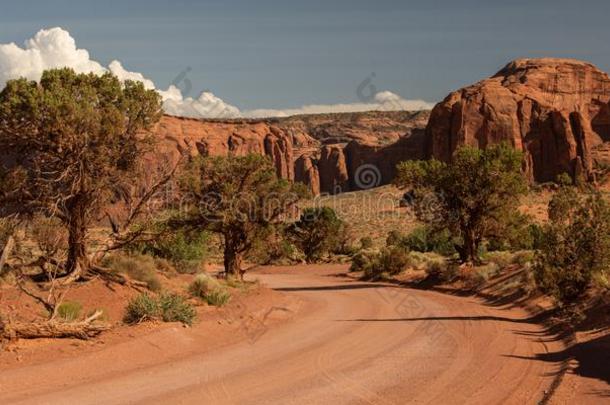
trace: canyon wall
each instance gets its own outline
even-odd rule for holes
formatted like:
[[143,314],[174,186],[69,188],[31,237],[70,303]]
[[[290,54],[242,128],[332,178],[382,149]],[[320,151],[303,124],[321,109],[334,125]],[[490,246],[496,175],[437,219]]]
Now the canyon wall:
[[449,94],[446,98],[433,109],[426,130],[427,156],[447,161],[459,145],[471,145],[481,147],[502,142],[506,142],[524,151],[526,172],[531,180],[541,182],[554,180],[559,173],[567,173],[573,176],[582,174],[590,180],[593,176],[596,151],[603,147],[603,143],[610,140],[610,80],[608,75],[589,63],[566,59],[520,59],[510,63],[492,77]]
[[[308,184],[314,194],[343,192],[388,183],[394,177],[394,167],[397,161],[424,157],[424,129],[430,113],[424,112],[376,112],[314,115],[260,120],[199,120],[164,116],[154,130],[159,141],[155,155],[177,159],[180,153],[205,156],[226,155],[242,156],[249,153],[256,153],[268,156],[273,162],[280,177]],[[368,183],[364,183],[355,177],[364,170],[359,170],[364,164],[368,168],[374,167],[373,178],[367,177]]]

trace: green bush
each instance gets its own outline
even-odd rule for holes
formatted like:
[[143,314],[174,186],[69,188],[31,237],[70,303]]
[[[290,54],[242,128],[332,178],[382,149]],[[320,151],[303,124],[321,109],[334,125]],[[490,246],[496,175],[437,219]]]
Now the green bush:
[[181,323],[191,326],[196,316],[196,312],[192,305],[186,301],[184,297],[176,294],[164,294],[159,297],[158,304],[160,311],[161,319],[165,322],[183,322]]
[[196,315],[195,309],[181,296],[174,294],[163,294],[156,298],[144,293],[129,301],[123,320],[128,324],[136,324],[146,321],[157,320],[159,319],[165,322],[181,322],[187,325],[192,325]]
[[105,260],[104,265],[108,267],[114,272],[126,274],[132,279],[144,282],[147,284],[147,288],[152,291],[157,292],[161,291],[162,287],[161,283],[157,275],[157,264],[153,257],[145,255],[119,255],[108,256]]
[[196,262],[198,266],[208,255],[208,246],[210,242],[210,237],[209,233],[205,231],[193,232],[180,230],[171,232],[162,232],[160,236],[154,240],[140,243],[134,246],[133,251],[171,261],[179,272],[189,274],[195,266]]
[[144,293],[130,300],[127,306],[123,320],[126,324],[134,324],[157,319],[159,314],[159,304],[155,298],[145,293]]
[[388,235],[386,239],[386,245],[388,246],[392,246],[399,245],[403,242],[404,236],[401,232],[396,230],[393,230],[388,233]]
[[407,251],[401,247],[396,246],[384,247],[379,253],[363,251],[352,258],[352,263],[350,267],[350,271],[363,271],[363,278],[374,279],[384,278],[399,274],[413,264]]
[[371,249],[373,246],[373,242],[372,238],[367,236],[360,239],[360,247],[362,250]]
[[205,274],[198,274],[189,287],[189,291],[192,296],[205,300],[209,305],[218,306],[222,306],[228,303],[231,297],[230,293],[227,290],[217,279]]
[[189,291],[192,296],[200,298],[204,298],[207,293],[214,289],[217,289],[221,287],[218,280],[206,274],[198,274],[189,286]]
[[537,252],[533,268],[536,283],[542,291],[553,296],[561,304],[569,303],[580,298],[591,285],[594,278],[605,275],[610,267],[610,206],[599,193],[593,192],[586,196],[574,186],[563,186],[555,195],[549,205],[549,223],[545,228],[542,248]]
[[364,251],[353,256],[351,264],[349,270],[351,272],[357,272],[362,271],[366,273],[370,273],[375,262],[376,262],[377,253]]
[[67,301],[60,304],[57,309],[57,317],[62,320],[66,322],[72,322],[76,321],[79,317],[82,309],[82,305],[78,302],[71,302]]
[[[428,226],[422,226],[416,228],[410,233],[394,243],[402,246],[406,249],[419,252],[434,252],[442,255],[449,256],[453,255],[455,252],[454,246],[449,232],[445,229],[441,230],[435,230]],[[395,235],[390,238],[394,239]]]
[[225,305],[229,302],[231,298],[231,294],[227,290],[223,289],[217,289],[213,290],[206,294],[205,299],[208,304],[214,306],[220,307]]
[[304,253],[307,262],[315,262],[320,260],[324,254],[332,253],[339,253],[347,248],[347,236],[345,230],[345,224],[337,215],[333,209],[329,207],[306,208],[301,215],[299,220],[289,227],[287,231],[297,247]]
[[199,260],[186,260],[180,261],[175,263],[175,267],[177,272],[181,274],[195,274],[199,273],[202,269],[202,262]]

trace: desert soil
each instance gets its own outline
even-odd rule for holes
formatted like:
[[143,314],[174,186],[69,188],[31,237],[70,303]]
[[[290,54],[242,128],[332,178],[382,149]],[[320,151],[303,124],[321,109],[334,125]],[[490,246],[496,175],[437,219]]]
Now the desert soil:
[[[545,335],[544,327],[531,322],[528,314],[520,308],[488,306],[477,298],[452,296],[436,292],[406,289],[384,284],[362,282],[343,276],[347,266],[322,266],[270,267],[249,275],[277,291],[266,295],[267,309],[251,320],[239,316],[229,329],[221,320],[201,322],[190,328],[170,324],[145,332],[136,328],[132,339],[109,341],[93,349],[81,350],[44,361],[6,364],[0,368],[0,403],[43,404],[195,403],[200,404],[352,404],[459,403],[479,404],[502,403],[510,404],[539,403],[550,389],[562,365],[561,359],[546,355],[564,350],[562,342]],[[590,402],[595,404],[600,397],[590,397]]]

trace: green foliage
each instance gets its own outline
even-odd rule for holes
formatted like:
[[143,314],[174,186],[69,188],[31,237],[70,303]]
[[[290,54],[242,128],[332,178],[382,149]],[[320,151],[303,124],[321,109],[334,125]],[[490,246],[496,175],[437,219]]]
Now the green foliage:
[[146,283],[148,289],[155,292],[159,292],[162,288],[161,283],[157,275],[157,265],[153,257],[145,255],[124,255],[118,254],[116,255],[109,256],[104,260],[104,265],[110,268],[113,272],[126,274],[131,278],[135,280],[141,281]]
[[519,196],[525,193],[527,189],[525,180],[521,174],[522,153],[506,145],[497,145],[482,149],[466,146],[459,148],[455,153],[450,164],[434,160],[402,162],[398,165],[396,183],[399,187],[411,188],[410,193],[413,197],[415,214],[422,221],[435,230],[447,229],[455,240],[460,242],[455,245],[462,261],[479,262],[479,248],[484,239],[494,235],[497,231],[505,226],[504,220],[513,216],[518,206]]
[[436,230],[429,226],[424,226],[416,228],[406,236],[399,240],[398,244],[409,250],[420,252],[434,252],[442,255],[449,256],[453,255],[455,251],[451,237],[447,229]]
[[186,325],[191,325],[196,317],[196,312],[192,305],[186,301],[185,297],[175,294],[169,293],[167,294],[163,294],[158,298],[158,303],[161,319],[165,322],[180,322]]
[[15,204],[8,205],[22,215],[38,214],[59,218],[70,232],[67,271],[73,271],[78,263],[86,267],[86,234],[91,223],[100,210],[111,202],[120,188],[131,184],[138,173],[138,161],[154,138],[148,131],[162,116],[160,95],[154,90],[147,90],[141,82],[129,81],[122,82],[111,74],[78,74],[68,68],[44,71],[39,83],[25,79],[9,80],[0,94],[0,143],[5,154],[15,158],[15,165],[10,168],[8,178],[18,179],[8,194]]
[[373,246],[373,242],[372,238],[367,236],[360,239],[360,248],[363,250],[371,249]]
[[399,247],[386,247],[381,250],[376,266],[378,272],[382,273],[386,273],[390,275],[397,275],[404,271],[411,263],[408,251]]
[[351,264],[349,270],[351,272],[359,272],[361,271],[367,274],[372,274],[374,264],[376,263],[377,253],[368,251],[362,251],[353,256]]
[[338,217],[333,209],[329,207],[306,208],[301,215],[299,220],[292,225],[288,231],[293,241],[303,252],[308,263],[319,261],[324,254],[339,250],[345,241],[344,234],[345,223]]
[[79,319],[82,310],[82,306],[79,302],[71,301],[67,301],[60,304],[57,308],[57,317],[65,322],[73,322]]
[[414,264],[410,257],[408,251],[398,246],[391,246],[389,247],[384,247],[380,252],[362,251],[352,257],[352,263],[349,270],[353,272],[359,271],[363,271],[363,277],[369,279],[374,279],[383,278],[399,274]]
[[204,230],[195,230],[191,232],[180,229],[175,231],[161,231],[159,237],[149,241],[143,242],[135,246],[134,249],[142,253],[169,260],[176,265],[185,262],[201,262],[208,256],[208,246],[210,243],[210,236],[208,232]]
[[218,306],[222,306],[226,304],[230,301],[231,295],[223,285],[216,279],[206,274],[198,274],[189,286],[189,291],[192,296],[205,300],[209,305]]
[[273,264],[291,264],[302,261],[302,254],[286,234],[286,230],[282,223],[282,226],[273,226],[266,237],[260,237],[254,240],[252,248],[247,257],[249,262],[266,265]]
[[521,213],[517,211],[508,212],[506,217],[496,226],[487,238],[487,250],[492,251],[513,251],[527,249],[533,249],[537,242],[536,238],[540,235],[535,234],[538,229],[536,225],[531,223],[531,218],[527,215]]
[[306,193],[303,184],[293,184],[283,179],[279,179],[274,166],[268,158],[255,154],[245,156],[215,157],[196,159],[185,172],[181,182],[185,195],[185,207],[180,216],[171,222],[175,229],[203,229],[220,234],[224,241],[224,261],[226,273],[242,277],[241,261],[250,252],[256,240],[263,239],[274,225],[282,221],[284,217]]
[[159,314],[159,305],[156,299],[146,293],[144,293],[130,300],[126,308],[123,321],[128,324],[135,324],[147,321],[151,321],[157,319]]
[[610,207],[599,193],[591,192],[584,195],[574,186],[564,185],[555,195],[549,205],[549,223],[545,228],[542,246],[536,256],[533,269],[536,283],[542,291],[551,295],[561,304],[572,302],[582,296],[591,283],[594,277],[607,274],[610,266]]
[[211,290],[206,296],[205,299],[208,304],[214,306],[220,307],[225,305],[230,302],[231,296],[229,291],[222,289]]
[[176,294],[164,294],[158,297],[149,296],[146,292],[129,301],[123,320],[128,324],[135,324],[147,321],[157,320],[161,320],[165,322],[180,322],[191,326],[196,316],[196,311],[183,297]]

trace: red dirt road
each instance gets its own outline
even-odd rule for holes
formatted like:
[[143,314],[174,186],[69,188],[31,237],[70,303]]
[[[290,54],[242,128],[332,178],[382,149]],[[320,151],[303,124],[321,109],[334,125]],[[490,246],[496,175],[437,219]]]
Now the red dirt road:
[[[257,276],[264,284],[300,298],[305,304],[292,319],[267,329],[264,334],[210,351],[206,350],[167,361],[163,359],[143,367],[134,367],[129,360],[129,352],[113,346],[104,348],[104,361],[116,354],[112,375],[104,372],[107,363],[91,364],[91,357],[85,355],[59,361],[0,372],[0,404],[114,404],[137,403],[156,404],[396,404],[419,403],[444,404],[460,403],[479,404],[503,403],[512,404],[538,403],[544,396],[560,368],[560,364],[535,360],[536,355],[561,350],[561,344],[541,334],[544,327],[528,322],[528,315],[520,309],[504,309],[485,306],[479,300],[355,281],[336,276],[336,268],[302,267],[267,270]],[[173,343],[178,346],[186,330],[178,329]],[[159,350],[149,338],[151,357]]]

